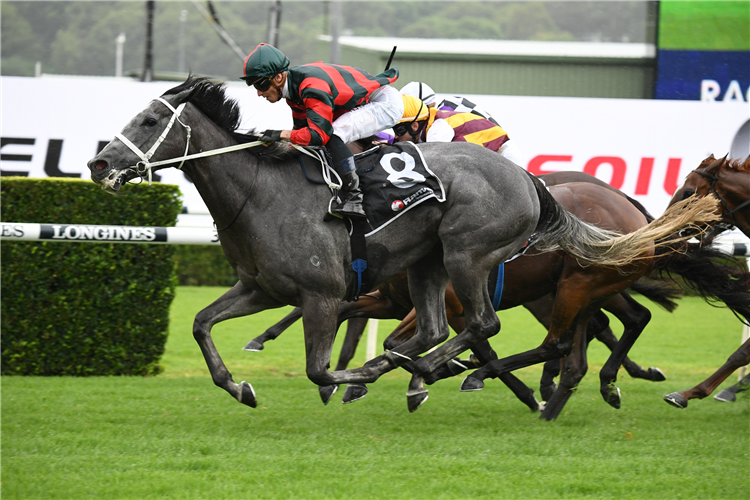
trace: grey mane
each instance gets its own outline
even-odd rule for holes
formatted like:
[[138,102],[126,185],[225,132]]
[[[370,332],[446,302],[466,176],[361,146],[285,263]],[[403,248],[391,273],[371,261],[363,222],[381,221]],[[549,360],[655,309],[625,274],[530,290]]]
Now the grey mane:
[[[198,108],[202,113],[219,127],[227,132],[239,143],[245,143],[257,141],[261,135],[253,132],[249,133],[242,133],[237,131],[241,121],[240,107],[236,100],[226,95],[226,88],[224,84],[214,81],[207,77],[196,75],[189,75],[185,82],[165,92],[162,96],[176,95],[186,90],[192,90],[182,102],[189,102]],[[287,144],[279,142],[262,147],[251,148],[250,152],[260,157],[269,157],[275,159],[283,159],[295,157],[299,154],[296,149]]]

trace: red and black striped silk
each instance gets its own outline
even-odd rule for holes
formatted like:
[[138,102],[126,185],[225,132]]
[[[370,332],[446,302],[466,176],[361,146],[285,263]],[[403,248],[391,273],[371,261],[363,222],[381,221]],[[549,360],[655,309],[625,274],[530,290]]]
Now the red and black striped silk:
[[383,86],[393,83],[398,78],[398,69],[394,68],[374,76],[358,68],[327,64],[319,62],[290,68],[288,75],[288,89],[290,97],[286,100],[292,111],[294,124],[291,139],[293,143],[303,145],[326,145],[333,133],[332,122],[344,113],[367,103],[371,93]]

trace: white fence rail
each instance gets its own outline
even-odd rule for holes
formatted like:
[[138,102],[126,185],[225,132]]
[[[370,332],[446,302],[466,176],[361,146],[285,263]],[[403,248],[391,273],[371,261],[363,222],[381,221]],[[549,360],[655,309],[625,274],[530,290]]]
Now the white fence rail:
[[163,227],[150,227],[103,225],[55,224],[45,224],[1,222],[0,240],[7,241],[47,241],[70,242],[117,243],[144,243],[167,244],[200,245],[212,244],[220,245],[216,228]]

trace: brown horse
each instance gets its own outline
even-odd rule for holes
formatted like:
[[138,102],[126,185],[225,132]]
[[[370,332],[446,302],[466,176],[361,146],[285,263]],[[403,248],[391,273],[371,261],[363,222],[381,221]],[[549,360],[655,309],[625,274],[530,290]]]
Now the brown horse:
[[[685,181],[673,195],[670,205],[695,195],[702,196],[714,195],[720,200],[721,222],[725,226],[735,226],[750,238],[750,156],[744,160],[731,160],[726,157],[717,159],[711,155],[686,177]],[[702,399],[709,395],[735,370],[750,363],[750,340],[746,340],[714,374],[693,388],[685,391],[670,393],[663,398],[671,405],[680,408],[686,408],[690,399]],[[745,288],[750,290],[750,281],[745,281]],[[750,319],[747,314],[745,319]],[[749,301],[746,306],[750,307]]]

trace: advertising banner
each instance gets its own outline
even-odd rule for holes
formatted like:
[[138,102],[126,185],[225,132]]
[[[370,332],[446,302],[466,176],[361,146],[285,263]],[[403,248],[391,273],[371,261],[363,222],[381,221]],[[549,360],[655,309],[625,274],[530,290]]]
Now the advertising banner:
[[[710,154],[721,157],[731,152],[736,157],[749,155],[748,134],[750,110],[747,103],[652,100],[597,99],[506,96],[465,96],[492,114],[506,130],[525,158],[523,167],[536,174],[559,170],[584,171],[596,176],[637,199],[657,217],[663,212],[672,194],[688,173]],[[0,77],[2,95],[0,165],[3,176],[16,175],[35,177],[69,177],[90,178],[86,163],[153,99],[177,83],[148,83],[102,78],[45,77],[41,78]],[[228,94],[240,102],[243,117],[242,128],[257,130],[291,128],[291,111],[284,102],[271,104],[258,97],[256,91],[240,83],[229,83]],[[196,190],[182,172],[171,168],[159,171],[160,181],[180,185],[188,212],[205,213],[206,209]]]

